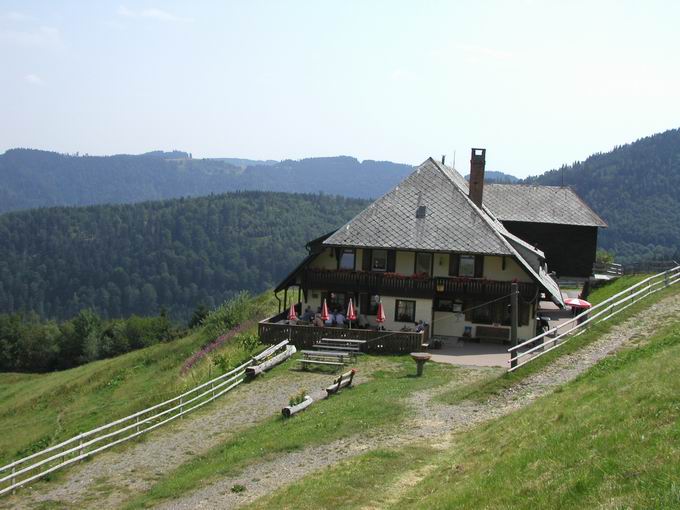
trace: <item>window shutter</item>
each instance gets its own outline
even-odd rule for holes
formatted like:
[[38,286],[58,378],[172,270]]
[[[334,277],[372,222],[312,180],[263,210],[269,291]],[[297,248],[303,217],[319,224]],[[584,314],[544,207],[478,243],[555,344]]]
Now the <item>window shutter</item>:
[[387,272],[395,272],[396,268],[396,251],[394,250],[389,250],[387,253]]
[[477,278],[482,278],[483,276],[484,270],[483,272],[484,266],[484,256],[482,255],[476,255],[475,258],[474,277]]
[[362,254],[362,270],[365,271],[370,271],[371,269],[371,265],[372,251],[369,249],[364,248]]
[[457,254],[451,253],[449,256],[449,276],[458,276],[459,274],[459,255]]

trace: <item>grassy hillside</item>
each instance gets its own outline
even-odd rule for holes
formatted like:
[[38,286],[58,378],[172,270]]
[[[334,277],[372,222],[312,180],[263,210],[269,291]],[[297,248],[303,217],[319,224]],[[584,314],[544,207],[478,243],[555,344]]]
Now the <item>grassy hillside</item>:
[[[250,351],[242,346],[237,338],[205,358],[185,375],[181,375],[181,367],[193,354],[233,325],[218,310],[206,320],[206,325],[183,338],[167,343],[159,344],[110,359],[93,362],[73,369],[45,374],[28,374],[0,373],[0,463],[35,451],[107,422],[133,413],[153,404],[174,396],[218,374],[217,369],[211,365],[210,357],[222,353],[228,360],[230,366],[236,366],[250,355]],[[253,308],[248,310],[256,316],[266,315],[273,310],[272,296],[268,294],[252,300]],[[255,327],[240,336],[253,335]]]
[[[677,321],[650,338],[640,338],[635,346],[604,360],[582,376],[524,409],[457,435],[445,451],[434,451],[426,444],[391,450],[378,450],[322,471],[256,502],[249,508],[404,508],[427,509],[472,508],[534,509],[539,508],[679,508],[680,498],[677,482],[680,477],[680,399],[680,379],[676,376],[680,361],[680,319],[679,315]],[[352,487],[347,501],[340,496],[347,493],[347,487]]]

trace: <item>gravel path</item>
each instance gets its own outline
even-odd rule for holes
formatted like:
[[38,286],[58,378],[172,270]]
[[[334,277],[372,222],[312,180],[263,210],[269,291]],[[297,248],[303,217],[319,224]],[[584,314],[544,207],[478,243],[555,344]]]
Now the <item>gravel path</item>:
[[[168,472],[214,446],[226,441],[237,432],[269,418],[278,413],[292,395],[305,388],[314,399],[326,396],[323,390],[335,376],[327,373],[296,371],[286,371],[285,377],[273,377],[266,374],[252,382],[243,384],[198,412],[165,428],[152,432],[141,441],[96,456],[79,468],[64,470],[64,478],[53,484],[38,484],[34,489],[30,486],[20,490],[15,497],[0,500],[0,508],[33,508],[47,502],[58,502],[60,508],[117,508],[129,494],[141,492],[149,488],[159,478]],[[357,385],[365,382],[370,374],[362,367],[354,378]],[[370,370],[378,369],[382,364],[372,362]]]
[[[513,386],[484,402],[464,402],[454,405],[446,405],[434,401],[433,397],[452,388],[458,382],[414,395],[408,400],[413,409],[413,419],[395,434],[383,434],[363,430],[361,435],[282,455],[273,460],[250,466],[241,475],[222,479],[176,500],[159,505],[160,509],[206,509],[239,507],[284,486],[290,484],[315,471],[364,452],[381,447],[396,447],[418,440],[429,439],[435,447],[446,447],[453,434],[487,421],[510,413],[527,405],[561,385],[572,380],[606,356],[625,345],[647,337],[677,318],[680,307],[680,295],[668,297],[612,329],[597,341],[571,354],[563,356],[539,372],[528,377]],[[488,370],[469,368],[469,377],[484,377]],[[229,489],[237,484],[245,486],[245,492],[234,493]]]

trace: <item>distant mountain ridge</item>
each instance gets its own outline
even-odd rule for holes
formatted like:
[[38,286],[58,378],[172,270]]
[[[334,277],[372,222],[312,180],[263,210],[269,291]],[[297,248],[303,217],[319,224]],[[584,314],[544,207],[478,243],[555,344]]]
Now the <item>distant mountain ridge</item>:
[[129,203],[248,190],[311,193],[324,193],[359,198],[375,198],[396,184],[412,171],[412,166],[389,162],[365,160],[360,163],[356,158],[344,156],[274,162],[233,158],[193,159],[189,153],[178,151],[167,152],[155,151],[141,155],[79,156],[29,149],[11,149],[0,156],[0,213],[41,207],[90,205],[110,203]]
[[[484,178],[485,182],[504,183],[519,183],[520,179],[510,174],[498,171],[492,171],[486,170]],[[465,175],[465,179],[469,181],[470,174]]]
[[[0,213],[15,210],[58,205],[85,205],[105,203],[127,203],[246,190],[322,193],[361,198],[375,198],[385,193],[412,171],[412,166],[380,161],[362,161],[346,156],[273,162],[234,158],[192,159],[191,154],[180,151],[155,151],[143,155],[91,156],[79,157],[27,149],[13,149],[0,156]],[[610,225],[599,236],[600,246],[615,253],[617,260],[625,263],[648,259],[680,259],[680,129],[672,129],[616,148],[609,152],[595,154],[585,160],[519,181],[513,176],[498,171],[487,171],[487,181],[570,186]]]

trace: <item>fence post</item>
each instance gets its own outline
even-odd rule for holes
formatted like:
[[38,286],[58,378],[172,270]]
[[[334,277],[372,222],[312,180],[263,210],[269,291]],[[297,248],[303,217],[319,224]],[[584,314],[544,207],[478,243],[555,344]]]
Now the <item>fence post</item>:
[[[511,344],[513,347],[517,345],[518,309],[518,284],[513,282],[511,285]],[[511,368],[517,367],[517,350],[513,350],[511,354]]]
[[664,286],[667,287],[669,286],[669,281],[670,279],[669,272],[667,271],[664,276]]
[[[83,437],[82,439],[83,434],[81,432],[79,435],[79,457],[82,457],[83,451]],[[83,460],[84,459],[80,458],[79,462],[82,462]]]
[[138,434],[140,430],[139,425],[139,416],[137,416],[136,419],[136,431]]
[[15,474],[16,470],[16,466],[13,466],[12,469],[12,473],[11,484],[13,487],[12,492],[13,495],[16,494],[16,487],[13,486],[17,483],[16,482]]
[[183,407],[183,397],[180,397],[180,414],[181,414],[180,418],[183,418],[183,414],[182,414],[184,410]]

